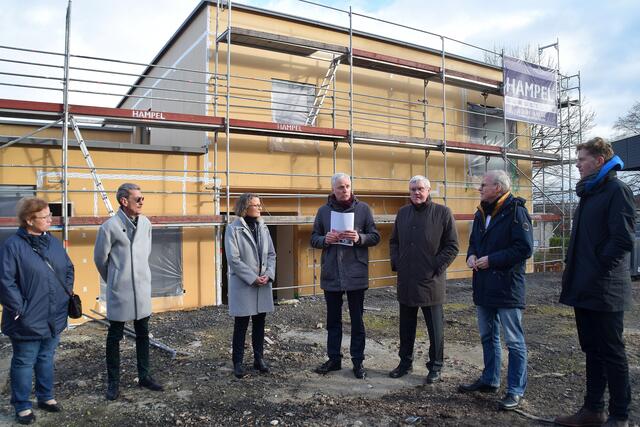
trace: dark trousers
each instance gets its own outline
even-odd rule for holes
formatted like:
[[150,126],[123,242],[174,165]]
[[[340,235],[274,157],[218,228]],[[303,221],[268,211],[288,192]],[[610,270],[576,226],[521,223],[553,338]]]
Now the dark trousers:
[[413,361],[413,355],[416,333],[418,308],[421,309],[426,323],[429,339],[429,359],[426,365],[429,371],[440,371],[443,364],[444,342],[444,324],[443,305],[439,305],[418,307],[411,307],[400,303],[399,323],[400,345],[399,354],[402,364],[406,366],[411,366]]
[[[350,352],[351,358],[354,363],[364,361],[365,339],[366,335],[363,318],[365,289],[346,292],[350,316],[351,320],[351,335]],[[327,329],[328,333],[327,344],[327,353],[329,358],[333,360],[340,360],[342,356],[340,350],[342,339],[342,317],[343,291],[324,291],[325,298],[327,309]]]
[[252,346],[255,360],[262,359],[264,351],[264,335],[266,312],[251,316],[240,316],[234,318],[234,327],[232,343],[232,360],[234,364],[242,363],[244,356],[244,347],[246,334],[250,318],[252,322]]
[[[119,382],[120,360],[120,342],[123,337],[125,322],[109,320],[110,324],[108,331],[106,345],[106,353],[107,375],[109,382]],[[136,345],[137,367],[139,381],[145,378],[149,375],[149,333],[148,324],[150,316],[139,320],[134,320],[134,327],[136,335]]]
[[624,312],[604,312],[575,308],[575,316],[579,340],[582,350],[586,355],[586,372],[587,382],[584,406],[591,410],[600,412],[604,410],[604,397],[605,387],[609,386],[609,415],[613,418],[623,420],[628,419],[631,392],[628,365],[623,337],[623,322]]

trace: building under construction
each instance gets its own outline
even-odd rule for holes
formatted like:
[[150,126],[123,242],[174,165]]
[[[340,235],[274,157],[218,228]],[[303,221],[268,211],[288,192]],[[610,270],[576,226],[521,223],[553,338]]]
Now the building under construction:
[[[202,1],[149,64],[72,54],[68,16],[66,52],[46,52],[14,46],[0,46],[0,62],[7,70],[0,85],[23,88],[25,95],[22,99],[0,99],[0,224],[5,235],[15,229],[14,204],[22,196],[35,195],[51,201],[55,231],[64,240],[76,269],[76,289],[88,308],[101,309],[101,283],[91,257],[97,229],[114,209],[115,191],[122,182],[138,182],[146,197],[144,211],[154,225],[152,261],[154,310],[190,308],[225,302],[224,226],[232,220],[235,198],[246,190],[260,194],[278,256],[275,292],[277,299],[319,293],[320,253],[309,246],[311,226],[317,208],[326,201],[333,172],[351,174],[355,194],[370,205],[383,240],[370,251],[370,283],[372,287],[395,285],[388,258],[388,240],[397,209],[407,202],[408,180],[419,173],[431,179],[433,200],[450,206],[456,218],[462,252],[447,272],[449,278],[469,276],[464,262],[470,226],[478,201],[477,185],[486,169],[504,168],[512,175],[514,194],[541,203],[535,210],[538,252],[528,269],[559,263],[562,258],[549,246],[549,235],[565,229],[565,188],[548,195],[549,180],[567,177],[570,147],[579,141],[579,75],[577,86],[562,85],[571,78],[559,76],[560,127],[552,130],[506,119],[503,113],[503,55],[419,29],[305,1],[305,6],[329,11],[345,22],[337,25],[226,2]],[[378,25],[382,29],[375,35],[358,28],[354,21]],[[93,105],[76,105],[72,99],[79,94],[92,94]],[[385,37],[383,27],[393,34],[400,33],[414,43]],[[58,102],[41,102],[43,92],[60,98]]]

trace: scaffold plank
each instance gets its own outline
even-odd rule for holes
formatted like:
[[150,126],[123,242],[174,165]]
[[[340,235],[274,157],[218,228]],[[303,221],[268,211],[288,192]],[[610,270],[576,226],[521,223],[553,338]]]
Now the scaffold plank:
[[[455,153],[495,156],[502,156],[504,151],[507,157],[515,159],[526,160],[533,160],[541,162],[556,161],[560,158],[558,155],[550,153],[543,153],[535,151],[509,148],[504,148],[500,146],[481,144],[466,142],[447,140],[447,151]],[[428,138],[423,138],[394,135],[377,134],[365,132],[354,132],[354,142],[362,144],[398,147],[412,149],[437,150],[442,150],[443,146],[442,141]]]
[[[307,57],[319,51],[337,54],[347,54],[349,50],[346,46],[343,46],[295,37],[237,27],[232,27],[230,34],[231,43],[253,48],[262,49],[288,54]],[[438,66],[379,53],[358,49],[353,49],[353,66],[422,79],[430,79],[441,80],[442,68]],[[501,82],[457,70],[445,69],[445,77],[450,85],[495,94],[501,94]],[[227,30],[218,37],[219,42],[227,43]]]
[[[349,50],[343,46],[295,37],[237,27],[232,27],[230,33],[231,43],[244,46],[252,47],[301,56],[309,56],[319,51],[342,54],[346,54]],[[227,42],[227,29],[218,38],[218,42]]]

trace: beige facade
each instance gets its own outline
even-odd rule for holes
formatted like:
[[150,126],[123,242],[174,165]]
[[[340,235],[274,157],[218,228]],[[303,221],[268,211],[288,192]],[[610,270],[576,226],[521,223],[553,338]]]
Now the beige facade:
[[[346,138],[296,138],[295,133],[266,132],[259,124],[284,123],[295,131],[305,126],[304,119],[319,93],[331,59],[344,54],[351,41],[347,30],[245,7],[234,8],[231,21],[232,34],[246,36],[228,44],[221,35],[227,28],[227,10],[216,10],[216,3],[202,3],[155,59],[155,64],[117,106],[124,109],[158,111],[250,121],[242,130],[187,130],[169,125],[154,127],[140,123],[125,130],[87,129],[82,131],[113,204],[116,186],[127,181],[140,183],[145,194],[145,214],[161,218],[155,228],[180,228],[183,295],[154,298],[154,307],[159,310],[197,307],[221,302],[224,292],[223,259],[216,234],[221,217],[205,220],[204,216],[225,215],[240,192],[251,191],[261,194],[278,253],[277,287],[297,287],[276,293],[283,298],[320,292],[320,252],[309,247],[312,217],[330,192],[330,177],[335,171],[353,174],[354,193],[372,207],[383,240],[369,252],[371,287],[394,285],[395,280],[388,261],[388,243],[394,214],[407,200],[408,179],[417,174],[426,175],[432,182],[434,201],[447,204],[457,216],[461,253],[449,270],[450,279],[469,275],[464,263],[471,216],[478,202],[475,185],[479,178],[469,165],[479,157],[472,147],[468,153],[408,147],[443,140],[462,146],[487,139],[504,140],[500,118],[490,118],[500,131],[474,128],[468,104],[502,107],[502,98],[498,95],[502,69],[451,55],[442,56],[440,52],[360,33],[352,35],[353,52],[368,60],[367,66],[350,65],[344,56],[314,124],[316,128],[344,130]],[[0,163],[22,167],[0,169],[1,184],[34,186],[36,194],[60,202],[60,147],[25,144],[0,151]],[[96,225],[72,224],[68,249],[77,270],[77,288],[89,308],[99,294],[99,278],[91,260]],[[79,150],[69,150],[69,192],[74,218],[105,217],[106,213]],[[531,161],[515,160],[519,169],[515,190],[517,194],[530,200],[532,191],[526,182],[531,173]],[[510,149],[530,150],[525,124],[517,124]],[[22,125],[0,124],[0,135],[18,136],[29,132]],[[429,75],[428,70],[444,67],[453,79],[444,87],[436,71]],[[37,138],[60,140],[60,129],[50,129]],[[493,82],[483,95],[482,81]],[[183,217],[172,225],[169,216]],[[193,224],[184,218],[194,216]]]

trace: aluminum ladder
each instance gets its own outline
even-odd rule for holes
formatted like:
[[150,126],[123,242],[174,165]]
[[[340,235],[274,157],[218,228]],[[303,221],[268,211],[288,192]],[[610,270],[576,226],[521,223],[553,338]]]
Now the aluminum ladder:
[[342,60],[343,56],[338,56],[332,60],[325,76],[320,86],[312,107],[308,114],[305,125],[310,126],[314,126],[329,89],[335,79],[337,69]]
[[83,156],[90,169],[93,180],[96,187],[108,212],[109,216],[113,216],[115,213],[101,180],[97,173],[96,168],[78,126],[76,121],[73,116],[69,116],[69,120]]

